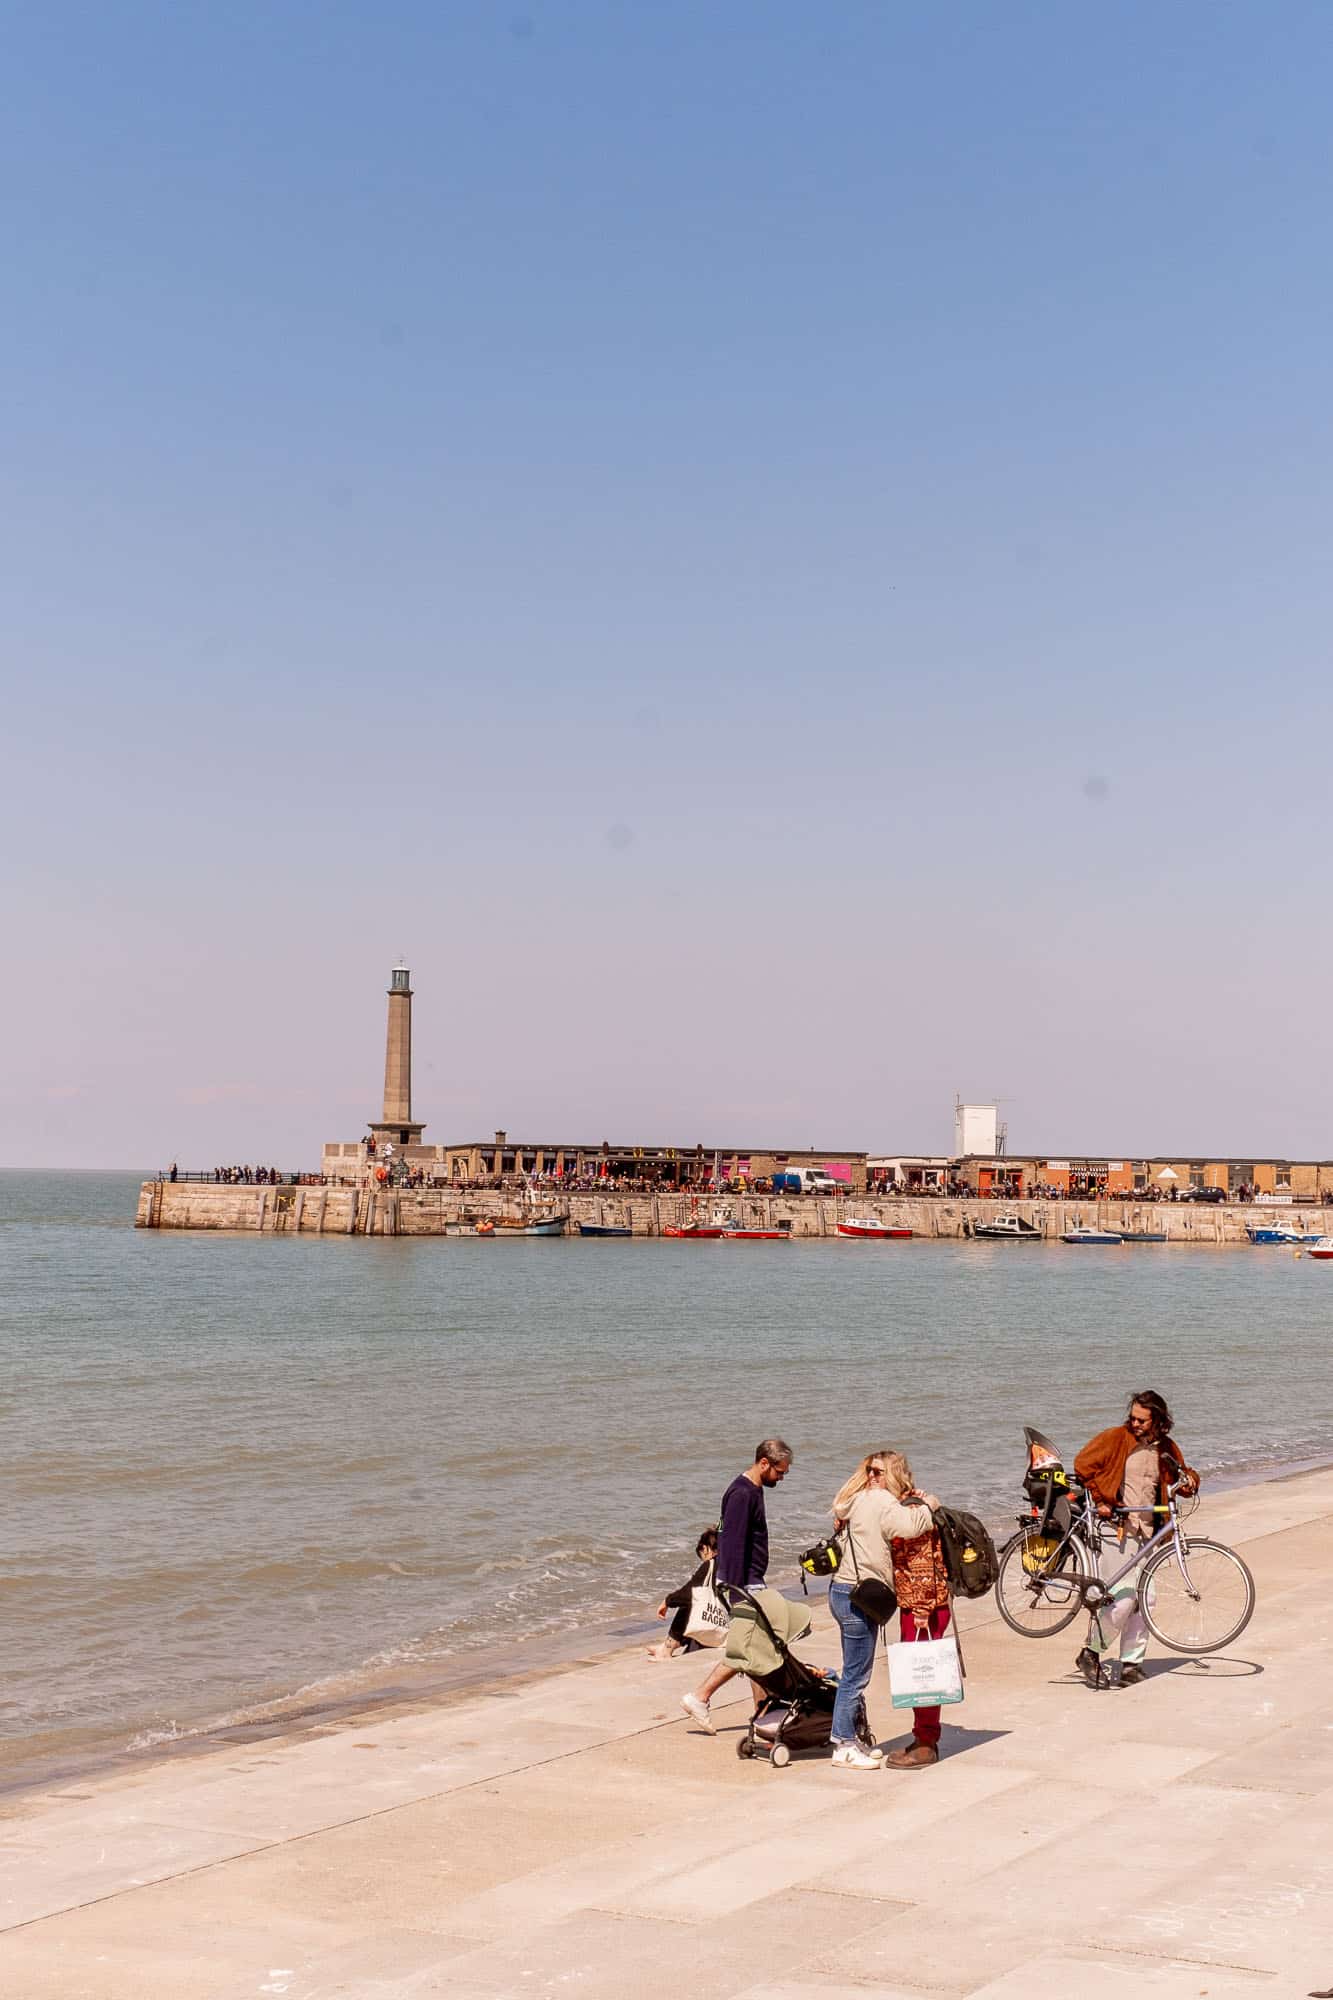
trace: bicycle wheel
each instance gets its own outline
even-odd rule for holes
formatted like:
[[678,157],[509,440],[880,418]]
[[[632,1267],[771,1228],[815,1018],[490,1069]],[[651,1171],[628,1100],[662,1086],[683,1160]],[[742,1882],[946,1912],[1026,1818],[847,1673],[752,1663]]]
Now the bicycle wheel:
[[1230,1548],[1203,1538],[1190,1537],[1181,1564],[1173,1545],[1168,1545],[1145,1565],[1140,1584],[1140,1609],[1150,1631],[1165,1647],[1182,1654],[1197,1655],[1218,1651],[1236,1639],[1248,1624],[1255,1605],[1255,1580],[1244,1561]]
[[995,1588],[997,1602],[1004,1621],[1020,1636],[1039,1638],[1054,1635],[1072,1622],[1082,1607],[1082,1585],[1088,1572],[1085,1553],[1080,1542],[1070,1538],[1053,1550],[1051,1541],[1024,1527],[1009,1541],[1002,1554]]

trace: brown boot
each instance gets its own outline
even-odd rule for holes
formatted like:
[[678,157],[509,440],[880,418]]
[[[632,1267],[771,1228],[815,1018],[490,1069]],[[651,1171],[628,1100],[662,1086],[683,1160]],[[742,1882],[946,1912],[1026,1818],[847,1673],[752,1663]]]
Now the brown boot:
[[891,1751],[885,1760],[885,1768],[897,1770],[916,1770],[925,1768],[938,1762],[939,1752],[935,1745],[915,1740],[910,1746]]

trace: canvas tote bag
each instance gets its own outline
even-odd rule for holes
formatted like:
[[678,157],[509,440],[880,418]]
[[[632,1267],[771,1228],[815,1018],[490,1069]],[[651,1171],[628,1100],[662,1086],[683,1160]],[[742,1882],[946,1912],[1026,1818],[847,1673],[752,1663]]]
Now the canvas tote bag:
[[718,1645],[724,1640],[731,1621],[730,1614],[715,1590],[715,1563],[709,1565],[708,1572],[702,1584],[692,1589],[689,1615],[685,1627],[686,1636],[701,1645]]

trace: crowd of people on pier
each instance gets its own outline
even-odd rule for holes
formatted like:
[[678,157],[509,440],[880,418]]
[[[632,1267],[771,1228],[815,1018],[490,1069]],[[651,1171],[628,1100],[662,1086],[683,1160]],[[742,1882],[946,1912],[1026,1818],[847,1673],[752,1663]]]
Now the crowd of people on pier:
[[[285,1181],[286,1177],[277,1167],[246,1164],[227,1166],[216,1166],[212,1171],[212,1180],[218,1184],[277,1185]],[[170,1178],[176,1179],[174,1166]]]

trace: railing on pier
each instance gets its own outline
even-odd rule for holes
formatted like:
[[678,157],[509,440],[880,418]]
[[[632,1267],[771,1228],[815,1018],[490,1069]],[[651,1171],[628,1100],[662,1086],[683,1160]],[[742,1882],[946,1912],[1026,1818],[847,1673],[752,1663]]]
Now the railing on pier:
[[288,1172],[272,1169],[250,1169],[248,1173],[240,1169],[194,1170],[168,1168],[158,1170],[153,1178],[162,1183],[195,1183],[211,1185],[250,1186],[291,1186],[320,1181],[320,1175],[303,1175],[297,1171]]

